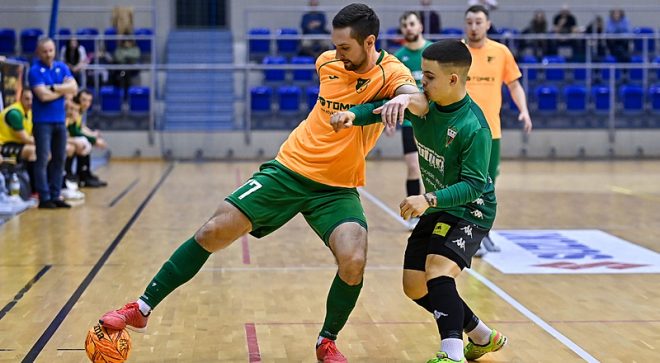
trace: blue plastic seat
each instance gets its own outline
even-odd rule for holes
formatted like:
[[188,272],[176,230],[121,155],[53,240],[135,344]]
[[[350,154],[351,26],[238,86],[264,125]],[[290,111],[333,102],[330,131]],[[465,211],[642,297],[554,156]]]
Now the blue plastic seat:
[[[634,27],[633,30],[633,34],[638,35],[652,35],[655,33],[653,27]],[[634,48],[635,52],[643,52],[644,44],[644,39],[635,39],[633,43],[634,43]],[[646,44],[648,48],[648,53],[653,53],[655,50],[655,38],[651,38],[646,40]]]
[[150,107],[150,88],[146,87],[133,86],[128,89],[128,98],[129,108],[130,112],[135,113],[144,113],[149,112]]
[[22,30],[20,34],[21,48],[23,54],[31,54],[35,52],[37,45],[38,39],[42,36],[43,32],[40,28],[28,28]]
[[[546,80],[551,81],[564,81],[565,75],[564,69],[545,69],[545,76]],[[546,65],[547,64],[562,64],[566,62],[564,56],[545,56],[542,60],[542,64]]]
[[113,86],[104,86],[100,88],[101,113],[114,114],[121,112],[122,100],[122,93],[121,89]]
[[541,85],[536,88],[535,92],[538,103],[538,111],[547,113],[557,112],[558,108],[558,90],[556,86],[550,85]]
[[298,113],[300,110],[300,103],[301,91],[300,87],[296,86],[282,86],[278,88],[279,104],[279,111],[286,113]]
[[265,86],[257,86],[250,89],[251,98],[251,112],[258,114],[270,114],[272,111],[272,88]]
[[655,68],[656,75],[656,79],[660,80],[660,55],[658,56],[656,56],[653,60],[654,65],[657,66],[659,67]]
[[[112,54],[113,54],[117,47],[117,40],[115,39],[105,39],[104,42],[104,46],[106,51]],[[109,27],[111,28],[108,28],[104,31],[104,35],[109,36],[116,36],[117,34],[117,30],[113,27]]]
[[[137,39],[136,43],[142,54],[150,54],[151,52],[151,40],[149,39]],[[135,30],[134,34],[137,36],[153,36],[153,30],[150,28],[139,28]]]
[[[83,37],[88,37],[92,36],[94,37],[99,35],[98,29],[89,27],[84,28],[80,28],[76,31],[76,35]],[[96,49],[96,43],[95,39],[79,39],[79,43],[84,47],[87,53],[94,53]]]
[[641,113],[644,109],[644,91],[642,87],[638,85],[625,85],[620,88],[620,93],[619,95],[621,98],[623,106],[623,111],[626,113]]
[[[617,61],[615,57],[611,55],[606,55],[603,60],[602,63],[607,64],[615,64],[618,62]],[[610,78],[610,69],[601,69],[601,77],[603,81],[608,81]],[[618,81],[622,78],[621,77],[622,73],[620,69],[615,69],[615,80]]]
[[[539,63],[536,57],[532,55],[524,55],[521,60],[520,63],[530,65]],[[534,67],[535,68],[528,68],[527,73],[527,77],[528,81],[536,81],[537,79],[538,69]],[[524,76],[525,75],[523,71],[523,78]]]
[[[632,81],[642,81],[643,79],[643,69],[641,68],[630,68],[629,71],[628,78]],[[630,61],[632,62],[630,63],[644,63],[644,59],[640,56],[632,56]]]
[[586,87],[578,85],[571,85],[564,88],[564,96],[566,107],[566,112],[577,113],[582,113],[586,112],[587,108],[587,94]]
[[660,84],[655,84],[649,87],[649,97],[651,105],[651,110],[655,113],[660,114]]
[[306,88],[307,104],[308,110],[312,110],[316,104],[318,99],[319,93],[319,87],[317,86],[311,86]]
[[[293,69],[293,82],[312,82],[314,75],[315,71],[312,66],[310,69]],[[297,65],[312,65],[316,63],[313,57],[305,56],[299,56],[291,58],[291,63]]]
[[[262,57],[270,53],[270,39],[249,39],[249,53],[251,58],[256,57]],[[248,36],[265,36],[270,35],[270,29],[266,28],[251,28],[248,32]]]
[[14,29],[6,28],[2,28],[4,29],[0,29],[0,54],[8,55],[12,55],[15,51],[16,41],[16,33]]
[[595,113],[605,113],[609,112],[611,106],[610,103],[610,87],[602,85],[592,86],[592,98],[594,106]]
[[463,30],[460,28],[455,28],[449,27],[441,30],[441,34],[448,35],[453,35],[462,36],[463,34]]
[[[285,69],[269,69],[271,70],[266,69],[264,72],[264,80],[267,82],[283,82],[285,79],[285,73],[286,73]],[[263,65],[282,65],[286,64],[286,58],[282,56],[266,56],[263,60]]]
[[391,50],[399,49],[402,45],[400,41],[398,40],[401,39],[401,35],[399,32],[399,28],[397,27],[391,27],[386,30],[386,34],[390,37],[395,37],[400,38],[398,39],[387,39],[386,43],[388,48]]
[[62,47],[66,46],[68,39],[72,34],[72,32],[70,28],[60,28],[57,33],[58,37],[57,43],[57,47],[56,51],[59,52]]
[[[299,40],[295,39],[276,39],[277,50],[278,54],[285,54],[289,55],[296,54],[298,51]],[[294,28],[281,28],[276,32],[281,36],[291,36],[299,34],[298,30]]]

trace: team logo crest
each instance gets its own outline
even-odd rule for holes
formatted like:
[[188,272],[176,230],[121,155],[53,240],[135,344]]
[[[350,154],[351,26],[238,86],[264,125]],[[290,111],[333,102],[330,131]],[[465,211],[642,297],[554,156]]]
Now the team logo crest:
[[449,146],[456,136],[457,135],[457,131],[456,129],[452,127],[447,130],[447,137],[446,146]]
[[367,88],[370,83],[371,80],[370,79],[366,79],[358,78],[357,82],[356,83],[356,93],[362,93]]

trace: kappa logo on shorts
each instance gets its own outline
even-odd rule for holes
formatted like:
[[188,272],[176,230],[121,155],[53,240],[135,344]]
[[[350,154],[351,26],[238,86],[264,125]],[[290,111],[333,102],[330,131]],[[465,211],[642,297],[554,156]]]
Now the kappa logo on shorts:
[[464,251],[465,251],[465,246],[466,242],[462,237],[458,239],[451,242],[455,244]]
[[467,235],[471,238],[473,237],[472,230],[472,226],[468,225],[469,226],[462,227],[461,230]]
[[470,212],[470,213],[474,216],[480,219],[483,219],[483,214],[480,210],[476,210],[476,209]]
[[440,235],[438,236],[446,237],[447,233],[451,227],[450,225],[440,222],[439,223],[438,222],[434,228],[433,233],[433,234]]
[[478,205],[484,205],[484,200],[481,198],[477,198],[477,199],[472,202]]
[[447,314],[436,310],[435,309],[433,313],[436,320],[437,320],[442,317],[445,316],[445,317],[449,315]]

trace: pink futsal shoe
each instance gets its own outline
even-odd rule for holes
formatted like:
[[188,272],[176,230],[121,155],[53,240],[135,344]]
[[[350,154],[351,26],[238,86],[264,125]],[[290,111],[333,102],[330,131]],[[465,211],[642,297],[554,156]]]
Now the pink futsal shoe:
[[126,328],[139,332],[145,332],[148,319],[148,316],[143,315],[139,309],[137,302],[132,302],[125,305],[123,308],[105,313],[99,320],[99,323],[106,328],[114,330],[122,330]]
[[347,363],[348,361],[345,356],[340,353],[336,346],[335,341],[327,338],[323,338],[321,342],[317,347],[316,352],[318,363]]

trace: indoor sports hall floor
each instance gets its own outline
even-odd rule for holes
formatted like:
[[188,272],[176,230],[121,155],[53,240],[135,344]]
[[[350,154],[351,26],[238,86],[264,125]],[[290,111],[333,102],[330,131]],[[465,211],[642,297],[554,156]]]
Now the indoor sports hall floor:
[[[479,362],[660,362],[660,164],[656,161],[531,162],[505,161],[497,187],[499,206],[494,235],[504,251],[474,262],[473,269],[459,278],[458,287],[464,298],[484,321],[508,335],[510,344],[503,350],[485,357]],[[110,187],[88,191],[85,203],[67,211],[30,210],[0,226],[0,362],[87,362],[83,347],[85,334],[102,313],[136,298],[172,251],[209,217],[218,203],[256,170],[258,162],[214,163],[112,162],[97,171]],[[314,343],[324,316],[325,296],[335,272],[333,257],[300,216],[261,241],[247,236],[212,257],[194,279],[173,293],[152,313],[147,334],[132,333],[133,348],[129,362],[314,362]],[[438,334],[430,315],[405,298],[400,287],[402,255],[409,232],[397,218],[397,206],[403,197],[405,170],[403,161],[369,161],[367,186],[361,192],[370,227],[368,264],[362,294],[354,312],[338,341],[338,346],[351,362],[425,362],[438,348]]]

